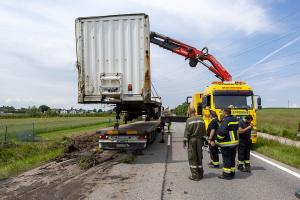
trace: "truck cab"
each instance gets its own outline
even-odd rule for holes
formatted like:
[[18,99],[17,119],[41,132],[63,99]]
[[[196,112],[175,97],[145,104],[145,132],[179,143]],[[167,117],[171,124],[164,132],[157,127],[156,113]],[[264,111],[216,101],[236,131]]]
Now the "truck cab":
[[[192,98],[190,106],[195,108],[197,115],[202,117],[205,122],[206,128],[212,119],[209,116],[211,110],[215,111],[220,121],[222,117],[222,109],[230,107],[231,109],[232,115],[236,117],[240,120],[247,116],[247,115],[251,115],[253,118],[252,125],[253,123],[253,128],[251,136],[252,143],[256,143],[257,139],[256,126],[256,113],[257,109],[254,100],[254,94],[252,88],[244,82],[231,81],[229,82],[214,82],[209,86],[206,87],[203,93],[195,93]],[[257,108],[260,109],[261,107],[261,101],[259,96],[257,103]]]

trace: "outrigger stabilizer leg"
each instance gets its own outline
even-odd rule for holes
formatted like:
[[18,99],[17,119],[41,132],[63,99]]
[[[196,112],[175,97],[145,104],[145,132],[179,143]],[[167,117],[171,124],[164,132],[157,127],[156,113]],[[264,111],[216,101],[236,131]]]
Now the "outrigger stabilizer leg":
[[116,112],[116,122],[114,126],[114,129],[118,129],[119,127],[120,113],[120,111],[117,107]]

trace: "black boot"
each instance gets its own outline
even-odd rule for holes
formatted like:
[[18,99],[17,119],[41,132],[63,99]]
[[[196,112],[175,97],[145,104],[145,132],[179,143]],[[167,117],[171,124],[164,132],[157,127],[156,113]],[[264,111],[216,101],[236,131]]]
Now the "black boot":
[[244,167],[243,164],[239,164],[237,168],[239,171],[244,171]]
[[195,177],[191,176],[188,177],[188,178],[193,181],[200,181],[200,178]]
[[235,172],[231,172],[230,176],[233,178],[235,177]]
[[218,176],[218,178],[226,180],[230,180],[234,177],[232,177],[231,174],[227,174],[223,173],[222,174]]
[[198,175],[199,179],[200,179],[204,178],[203,177],[204,172],[202,168],[199,168],[198,171],[199,177]]
[[250,173],[251,173],[251,166],[249,165],[247,165],[246,164],[245,169],[244,171]]

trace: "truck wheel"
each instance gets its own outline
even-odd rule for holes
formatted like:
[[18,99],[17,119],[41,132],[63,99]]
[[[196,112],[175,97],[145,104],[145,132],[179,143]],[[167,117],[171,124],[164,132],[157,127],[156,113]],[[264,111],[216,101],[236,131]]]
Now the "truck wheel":
[[149,144],[152,144],[153,142],[153,133],[150,133],[149,136]]
[[152,144],[153,140],[153,137],[151,132],[149,135],[149,144]]
[[128,117],[126,116],[124,116],[123,120],[126,125],[128,122]]
[[119,129],[119,123],[117,121],[114,125],[114,129]]
[[150,121],[150,116],[148,114],[145,119],[145,121]]
[[150,144],[151,140],[151,137],[150,139],[151,135],[152,134],[147,134],[147,144]]

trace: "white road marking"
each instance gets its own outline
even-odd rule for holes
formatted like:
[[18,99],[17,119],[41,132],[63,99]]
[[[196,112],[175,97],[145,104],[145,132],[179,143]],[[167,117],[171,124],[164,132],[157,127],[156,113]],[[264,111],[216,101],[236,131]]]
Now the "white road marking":
[[255,157],[267,163],[280,169],[300,179],[300,174],[297,173],[293,171],[282,166],[271,161],[256,154],[252,152],[250,154]]
[[171,141],[170,140],[170,135],[168,133],[168,141],[167,145],[170,146]]

